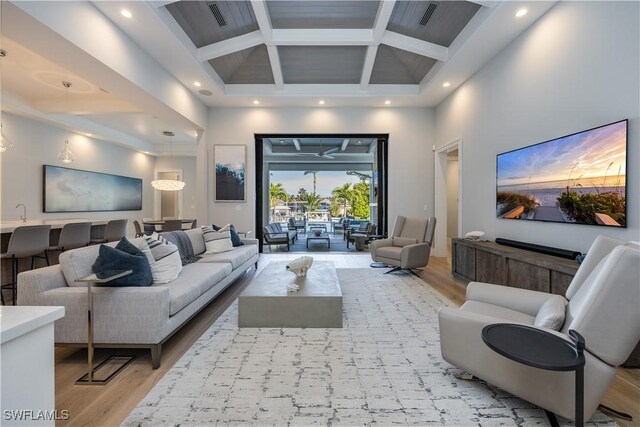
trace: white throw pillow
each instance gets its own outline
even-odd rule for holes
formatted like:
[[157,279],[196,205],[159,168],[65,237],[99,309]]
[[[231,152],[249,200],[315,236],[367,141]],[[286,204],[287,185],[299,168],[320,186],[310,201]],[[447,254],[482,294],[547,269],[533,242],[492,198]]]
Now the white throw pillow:
[[135,239],[136,246],[146,255],[150,265],[154,284],[161,284],[171,282],[177,278],[182,269],[182,264],[179,252],[177,246],[168,242],[160,236],[154,233],[163,240],[154,239],[153,236],[147,236],[142,239]]
[[224,229],[216,231],[210,226],[202,226],[203,233],[206,249],[206,254],[211,254],[224,252],[233,250],[233,247],[230,234],[230,231],[223,231]]
[[549,298],[540,308],[535,318],[534,325],[535,326],[559,331],[563,325],[565,320],[566,306],[566,299],[558,294]]

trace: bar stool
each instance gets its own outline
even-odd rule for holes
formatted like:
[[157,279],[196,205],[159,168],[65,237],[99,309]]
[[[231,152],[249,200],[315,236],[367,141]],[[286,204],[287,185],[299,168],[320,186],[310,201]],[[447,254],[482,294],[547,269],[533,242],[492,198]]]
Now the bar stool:
[[[0,258],[11,258],[12,262],[12,283],[0,286],[0,298],[3,305],[5,304],[4,297],[1,289],[10,288],[13,292],[13,304],[16,305],[18,264],[18,258],[32,257],[31,268],[34,269],[34,262],[36,257],[43,258],[42,254],[49,248],[50,225],[39,225],[35,226],[25,226],[17,227],[12,233],[8,243],[7,252],[0,254]],[[47,265],[49,265],[48,258]]]
[[90,241],[90,237],[92,222],[81,222],[79,223],[70,223],[63,225],[57,245],[48,247],[48,248],[45,252],[48,261],[48,253],[57,251],[62,252],[73,249],[83,247],[88,245]]
[[174,219],[170,220],[165,220],[163,226],[163,231],[178,231],[182,230],[182,220],[177,219]]
[[117,220],[109,220],[105,228],[104,237],[99,239],[92,239],[91,242],[93,244],[105,243],[113,241],[118,241],[126,235],[126,229],[128,221],[127,219],[121,219]]
[[137,220],[134,220],[133,223],[135,230],[135,236],[136,238],[141,237],[145,235],[140,224]]

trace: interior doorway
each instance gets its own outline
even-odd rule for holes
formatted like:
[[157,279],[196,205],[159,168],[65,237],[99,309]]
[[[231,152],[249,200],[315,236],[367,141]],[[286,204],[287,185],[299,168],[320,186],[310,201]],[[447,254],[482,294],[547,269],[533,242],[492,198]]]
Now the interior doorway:
[[[174,219],[182,218],[183,204],[183,191],[164,191],[154,190],[154,218],[159,219],[176,218]],[[174,170],[155,170],[154,175],[154,179],[159,180],[167,179],[168,180],[183,180],[182,175],[183,173],[181,169],[176,169]]]
[[435,209],[437,221],[435,237],[435,256],[450,258],[450,239],[462,236],[462,170],[462,139],[460,138],[437,149],[435,159]]

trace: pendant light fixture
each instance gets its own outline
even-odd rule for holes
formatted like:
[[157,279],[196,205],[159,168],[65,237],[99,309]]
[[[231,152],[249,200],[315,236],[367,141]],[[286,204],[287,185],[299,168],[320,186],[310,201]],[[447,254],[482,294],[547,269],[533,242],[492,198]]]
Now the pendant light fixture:
[[[65,131],[66,133],[64,149],[58,153],[58,159],[66,164],[72,163],[76,159],[74,154],[70,150],[68,146],[68,128],[65,124]],[[66,81],[63,81],[62,84],[66,89],[66,93],[65,97],[67,108],[68,106],[68,91],[72,84]]]
[[[151,182],[152,187],[157,190],[162,191],[178,191],[183,189],[185,185],[185,181],[161,179],[159,180],[155,180]],[[169,138],[170,152],[170,157],[173,161],[172,144],[172,138],[174,135],[174,133],[170,131],[164,131],[163,134]]]

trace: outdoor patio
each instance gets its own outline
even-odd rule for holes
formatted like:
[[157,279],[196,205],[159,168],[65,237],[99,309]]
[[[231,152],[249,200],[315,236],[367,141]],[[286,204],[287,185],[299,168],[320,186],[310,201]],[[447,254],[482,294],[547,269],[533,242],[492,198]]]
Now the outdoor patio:
[[[357,252],[352,241],[347,249],[347,243],[341,230],[334,234],[331,224],[326,224],[327,230],[327,235],[330,240],[330,245],[324,240],[309,240],[307,249],[307,237],[314,236],[308,223],[306,230],[298,230],[298,237],[290,248],[289,253],[319,252],[330,253],[339,252]],[[286,245],[273,245],[270,247],[266,243],[264,246],[264,253],[287,253]],[[368,244],[365,248],[365,252],[368,252]],[[283,228],[287,227],[283,223]],[[310,224],[313,226],[319,224]]]

